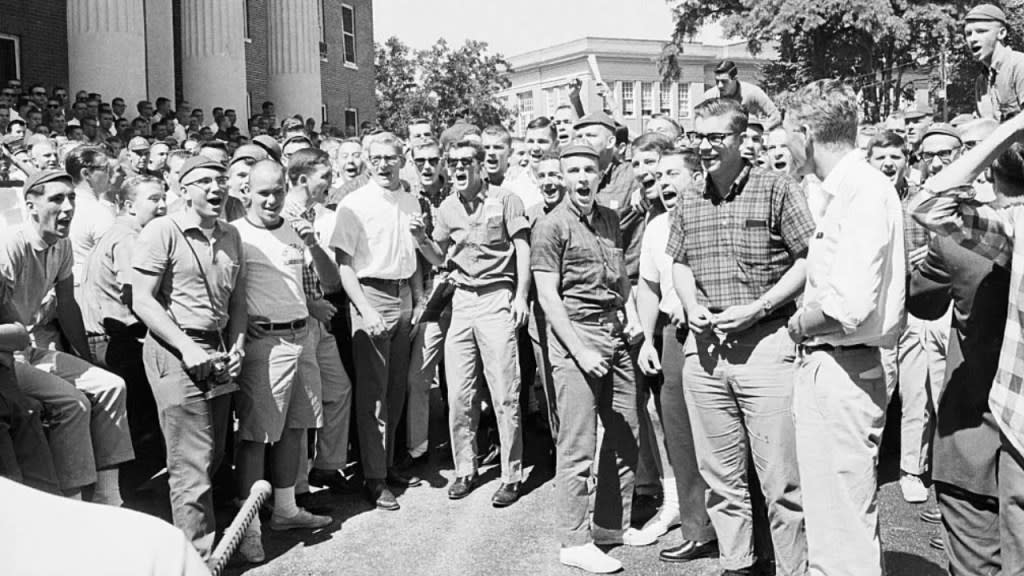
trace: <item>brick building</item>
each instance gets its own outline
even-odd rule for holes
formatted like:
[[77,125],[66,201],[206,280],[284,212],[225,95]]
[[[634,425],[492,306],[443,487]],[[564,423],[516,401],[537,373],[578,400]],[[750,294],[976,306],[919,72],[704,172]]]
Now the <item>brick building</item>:
[[240,117],[258,113],[264,100],[274,101],[278,118],[297,113],[355,131],[361,121],[375,119],[372,0],[32,0],[0,0],[0,83],[17,76],[27,84],[37,82],[68,87],[72,93],[81,89],[98,92],[107,100],[122,95],[132,111],[137,100],[167,97],[209,111],[215,106],[236,109]]

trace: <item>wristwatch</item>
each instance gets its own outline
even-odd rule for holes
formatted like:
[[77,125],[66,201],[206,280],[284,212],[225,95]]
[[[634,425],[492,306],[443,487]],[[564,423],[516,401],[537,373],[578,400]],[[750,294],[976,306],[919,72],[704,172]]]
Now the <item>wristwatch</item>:
[[760,304],[765,316],[769,315],[772,311],[774,306],[772,302],[766,297],[761,297],[758,301]]

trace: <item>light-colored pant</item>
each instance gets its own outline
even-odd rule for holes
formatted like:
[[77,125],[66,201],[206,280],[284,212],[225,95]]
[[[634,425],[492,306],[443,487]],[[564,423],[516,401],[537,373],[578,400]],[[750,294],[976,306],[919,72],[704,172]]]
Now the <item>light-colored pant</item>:
[[1007,439],[1003,437],[1003,448],[1000,454],[998,467],[999,487],[999,522],[1002,568],[1001,576],[1024,576],[1024,458]]
[[314,468],[325,470],[338,470],[346,466],[352,402],[352,383],[341,362],[336,339],[320,321],[312,320],[311,331],[322,383],[323,427],[317,431],[316,452],[313,464]]
[[499,434],[503,483],[522,481],[522,436],[519,400],[520,386],[516,329],[511,310],[511,290],[504,286],[476,291],[458,288],[453,297],[451,322],[444,344],[445,370],[449,394],[449,422],[456,476],[466,476],[476,472],[476,434],[479,421],[482,386],[479,376],[481,367],[490,395]]
[[59,351],[30,348],[24,352],[16,354],[16,374],[19,387],[25,395],[40,402],[44,408],[44,420],[51,420],[54,424],[50,434],[50,445],[62,490],[81,488],[96,481],[96,470],[108,468],[134,459],[126,409],[127,393],[125,383],[121,378],[72,355]]
[[406,408],[406,441],[409,454],[413,457],[420,457],[428,451],[429,438],[430,390],[437,384],[438,366],[443,356],[445,336],[450,320],[450,312],[441,315],[440,322],[421,322],[414,330],[408,378],[408,400]]
[[686,341],[683,383],[699,468],[709,488],[707,509],[718,536],[721,568],[737,570],[750,567],[755,563],[753,517],[748,477],[748,450],[752,458],[767,504],[778,575],[803,575],[806,569],[807,554],[800,481],[797,465],[792,413],[795,348],[786,331],[784,319],[759,323],[719,344],[692,337]]
[[950,323],[949,313],[935,321],[923,320],[908,314],[907,323],[896,347],[880,349],[889,396],[898,383],[902,412],[901,416],[900,467],[903,472],[915,475],[923,475],[928,469],[932,433],[934,425],[935,403],[941,390],[945,369],[945,351]]
[[809,352],[802,355],[798,365],[794,397],[794,417],[807,532],[808,556],[808,575],[813,576],[880,576],[884,573],[877,510],[877,463],[882,431],[884,427],[888,394],[879,352],[872,348]]

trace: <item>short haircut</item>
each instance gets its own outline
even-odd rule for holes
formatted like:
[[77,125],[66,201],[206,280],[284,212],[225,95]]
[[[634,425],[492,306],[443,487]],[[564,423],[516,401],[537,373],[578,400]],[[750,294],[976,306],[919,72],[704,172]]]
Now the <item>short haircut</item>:
[[454,143],[450,146],[448,151],[449,155],[456,150],[467,148],[473,149],[474,153],[474,159],[478,162],[482,162],[485,157],[485,151],[481,144],[473,140],[463,139]]
[[134,201],[137,195],[138,189],[142,186],[148,184],[157,184],[162,190],[166,190],[166,184],[162,179],[148,175],[135,175],[128,178],[117,191],[117,198],[119,206],[123,206],[124,202],[130,200]]
[[428,119],[421,117],[417,117],[412,119],[408,122],[408,126],[418,125],[422,124],[431,125],[431,123]]
[[996,186],[996,191],[1001,194],[1014,197],[1024,195],[1024,146],[1018,142],[1014,142],[1010,147],[994,161],[991,167]]
[[114,98],[113,98],[111,103],[114,104],[120,103],[123,104],[125,103],[124,99],[121,97],[116,97]]
[[896,132],[889,130],[883,130],[872,137],[869,141],[866,147],[866,154],[869,158],[875,148],[898,148],[903,152],[905,156],[908,155],[907,144],[905,139]]
[[557,129],[551,120],[545,116],[541,116],[533,119],[526,125],[526,131],[532,130],[545,129],[549,131],[552,140],[557,140]]
[[733,61],[727,60],[722,60],[716,67],[714,71],[715,75],[722,74],[728,74],[733,77],[734,77],[738,74],[738,70],[736,65]]
[[748,123],[748,114],[739,102],[730,98],[711,98],[700,103],[694,109],[694,117],[700,118],[728,117],[729,121],[728,128],[735,132],[742,132],[746,130]]
[[632,146],[634,152],[646,152],[653,151],[661,153],[673,146],[672,140],[666,135],[656,132],[648,132],[638,137],[633,141]]
[[68,155],[65,161],[65,167],[67,172],[71,175],[72,179],[76,184],[82,181],[82,177],[81,173],[83,169],[93,170],[98,168],[101,162],[105,163],[109,162],[107,154],[100,148],[91,146],[81,146],[72,150]]
[[168,164],[173,160],[180,160],[184,161],[193,156],[193,154],[183,149],[178,148],[170,151],[167,160]]
[[313,173],[316,168],[322,166],[331,167],[330,155],[325,151],[315,148],[304,148],[297,151],[290,156],[288,162],[287,175],[288,179],[291,184],[297,184],[301,176],[308,176]]
[[440,153],[441,149],[441,144],[434,138],[429,138],[421,142],[414,144],[410,147],[413,154],[417,151],[427,149],[437,149]]
[[856,143],[859,109],[856,96],[851,86],[839,80],[827,79],[812,82],[801,88],[788,98],[785,112],[789,122],[799,126],[807,126],[814,140],[826,146],[841,144],[853,147]]
[[365,147],[368,151],[371,146],[375,144],[380,144],[392,147],[396,153],[400,156],[404,154],[405,148],[403,143],[393,132],[381,132],[370,135],[366,140]]
[[500,137],[504,144],[509,147],[511,146],[511,135],[507,129],[499,125],[489,125],[482,132],[482,136],[495,136]]
[[542,155],[540,160],[541,162],[546,161],[552,160],[559,161],[560,159],[559,153],[554,151],[545,151]]
[[170,100],[168,98],[164,97],[158,97],[155,101],[155,105],[158,107],[163,104],[170,104]]
[[702,168],[699,154],[690,148],[680,147],[673,146],[662,152],[662,158],[673,156],[678,156],[683,158],[685,167],[692,172],[700,172]]
[[666,121],[675,128],[678,134],[682,134],[683,130],[679,123],[668,114],[662,113],[657,113],[652,115],[650,119],[653,120],[661,120]]
[[556,107],[555,112],[556,113],[561,110],[566,109],[572,111],[575,116],[576,112],[575,107],[570,104],[563,103]]

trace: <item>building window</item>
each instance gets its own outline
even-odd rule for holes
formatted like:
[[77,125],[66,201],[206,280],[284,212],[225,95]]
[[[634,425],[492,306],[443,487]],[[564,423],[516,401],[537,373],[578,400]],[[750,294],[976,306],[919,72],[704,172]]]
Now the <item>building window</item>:
[[524,126],[534,118],[534,114],[533,93],[528,91],[517,94],[519,112],[519,116],[522,121]]
[[18,36],[4,34],[0,34],[0,79],[5,87],[6,82],[11,79],[21,79],[20,64],[20,41]]
[[641,82],[641,113],[643,117],[648,117],[652,115],[654,106],[653,99],[653,86],[651,82]]
[[354,137],[358,136],[358,110],[353,108],[348,108],[344,110],[345,124],[345,133],[347,137]]
[[246,119],[252,118],[253,114],[252,110],[251,97],[251,93],[247,91],[246,94]]
[[245,0],[242,2],[243,12],[243,18],[242,18],[244,29],[244,40],[251,43],[251,38],[249,20],[249,0]]
[[557,88],[550,88],[545,90],[546,102],[546,115],[549,117],[553,116],[557,105]]
[[624,117],[635,117],[635,108],[634,85],[632,82],[621,82],[621,97],[622,113]]
[[356,39],[354,9],[352,6],[343,3],[342,8],[343,55],[345,64],[355,66],[356,64]]
[[327,43],[324,0],[317,0],[319,36],[319,54],[322,61],[327,61],[328,50],[327,49]]
[[328,122],[328,107],[325,103],[321,105],[321,130],[323,125],[323,124]]
[[678,118],[688,118],[691,116],[690,97],[689,91],[691,87],[685,83],[679,83],[677,91],[678,95]]
[[668,82],[662,82],[660,85],[660,113],[672,117],[672,107],[671,103],[672,93],[672,84]]

